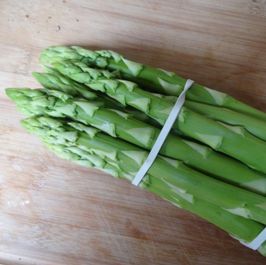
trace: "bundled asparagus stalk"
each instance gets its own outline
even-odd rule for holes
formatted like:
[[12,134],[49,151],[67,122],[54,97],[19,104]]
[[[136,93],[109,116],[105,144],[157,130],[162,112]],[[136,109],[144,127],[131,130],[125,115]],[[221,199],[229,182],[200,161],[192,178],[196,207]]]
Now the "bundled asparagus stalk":
[[[62,157],[73,161],[85,166],[98,168],[112,174],[113,176],[132,180],[141,163],[140,158],[145,159],[146,152],[132,145],[105,135],[95,129],[76,122],[69,122],[67,123],[63,121],[41,116],[42,117],[34,117],[24,120],[22,123],[27,130],[40,136],[45,143],[57,154]],[[141,184],[142,187],[155,193],[176,205],[195,213],[218,226],[240,240],[248,242],[252,240],[264,227],[258,223],[231,213],[205,200],[200,199],[191,193],[176,186],[176,179],[180,174],[180,178],[190,178],[190,175],[196,174],[200,178],[204,176],[186,167],[179,162],[158,156],[150,171]],[[258,250],[265,255],[266,249],[266,242]],[[201,180],[194,177],[193,182]],[[221,185],[227,188],[231,185]],[[217,180],[212,183],[220,184]],[[188,181],[185,185],[189,185]],[[137,152],[140,155],[136,156]]]
[[[187,177],[190,179],[184,179],[180,176],[173,178],[173,184],[184,190],[192,190],[195,194],[195,195],[220,206],[238,215],[266,224],[266,209],[264,209],[263,204],[266,203],[266,198],[257,194],[243,190],[209,177],[200,173],[194,175],[189,172]],[[58,117],[71,117],[76,120],[84,122],[92,117],[96,117],[96,112],[99,112],[100,103],[96,102],[83,101],[81,100],[75,102],[68,99],[66,94],[63,94],[64,101],[61,100],[53,96],[46,94],[40,90],[20,89],[8,89],[7,92],[10,97],[15,101],[20,109],[25,113],[37,115],[45,114]],[[146,154],[144,151],[131,153],[132,158],[139,162],[139,167],[143,162]],[[105,126],[104,131],[109,132],[110,135],[115,135],[116,131],[114,127]],[[103,128],[102,123],[98,123],[96,127]],[[213,192],[218,189],[219,192],[213,197]],[[104,113],[103,117],[100,119],[104,120],[108,113]],[[116,143],[113,139],[114,147]],[[199,185],[200,183],[204,183],[204,185]],[[115,120],[115,116],[113,116],[113,120]],[[109,153],[112,157],[113,153]],[[163,170],[167,170],[165,166]],[[248,199],[248,203],[244,201]]]
[[63,75],[54,69],[50,68],[46,68],[47,73],[43,73],[33,72],[33,75],[40,84],[44,87],[48,89],[61,91],[72,96],[81,97],[88,99],[96,99],[98,96],[98,100],[100,99],[104,105],[116,110],[122,111],[126,112],[125,116],[131,116],[137,119],[148,123],[158,127],[158,123],[141,112],[136,110],[132,108],[125,108],[123,105],[101,93],[96,93],[88,90],[88,87],[79,83],[78,83]]
[[[220,106],[215,106],[208,104],[203,104],[195,101],[187,100],[184,104],[191,109],[204,115],[215,120],[224,122],[233,125],[243,126],[246,130],[258,137],[266,141],[266,127],[265,123],[266,119],[262,118],[257,118],[238,112],[234,111],[229,108],[225,108]],[[52,57],[51,56],[51,60],[49,56],[51,49],[47,49],[49,50],[43,52],[41,57],[45,63],[51,65],[51,64],[63,73],[69,76],[73,79],[83,83],[90,83],[94,80],[116,78],[120,78],[117,76],[118,72],[98,71],[94,69],[89,67],[84,63],[79,61],[77,62],[62,61],[64,58],[64,53],[60,54],[59,61]],[[170,101],[171,103],[177,99],[174,97],[163,97],[161,94],[160,97]]]
[[[224,123],[218,122],[193,111],[189,108],[184,106],[174,126],[178,130],[183,134],[207,145],[216,150],[224,153],[243,162],[256,170],[266,173],[266,142],[254,136],[242,127],[230,126]],[[106,93],[109,96],[124,105],[128,105],[136,108],[163,125],[165,122],[173,106],[173,103],[162,97],[143,90],[134,83],[123,80],[106,78],[106,71],[101,71],[87,67],[82,63],[62,62],[52,63],[56,69],[62,73],[79,82],[83,83],[92,89]],[[262,134],[265,134],[266,126],[262,126]]]
[[[250,132],[260,138],[266,140],[265,126],[266,114],[238,101],[229,96],[217,91],[195,84],[187,93],[188,101],[187,99],[186,104],[197,111],[206,115],[216,120],[228,123],[232,125],[239,125],[244,127]],[[124,75],[129,67],[133,68],[136,64],[125,59],[121,56],[111,51],[92,51],[83,49],[79,47],[51,47],[41,53],[41,60],[44,65],[49,65],[68,59],[79,59],[75,66],[68,65],[67,69],[62,65],[57,65],[58,68],[71,74],[75,80],[86,82],[92,80],[85,76],[80,72],[84,71],[92,71],[93,78],[97,77],[99,79],[98,75],[95,76],[95,72],[86,66],[92,64],[101,67],[107,68],[113,70],[121,70],[120,72],[116,71],[109,75],[109,77],[118,77],[119,73],[125,78],[129,75]],[[143,71],[147,79],[146,83],[156,89],[157,88],[156,92],[163,92],[161,88],[167,86],[167,82],[162,80],[170,79],[168,72],[160,69],[155,69],[143,65],[137,64],[142,71],[138,75],[142,75]],[[179,96],[185,81],[173,73],[171,82],[175,82],[172,86],[179,88],[172,92],[167,90],[167,94]],[[131,78],[138,84],[142,84],[142,77]],[[159,85],[153,85],[153,81]],[[200,102],[208,104],[196,104]],[[157,83],[158,77],[161,81]],[[153,77],[158,73],[157,78]],[[117,58],[113,61],[112,61],[113,57]],[[125,61],[131,63],[124,64]],[[130,73],[134,72],[131,68]],[[121,64],[123,65],[122,69],[120,68]],[[161,87],[161,83],[166,85],[162,86]],[[145,73],[153,73],[150,75]],[[81,68],[81,71],[77,68]]]
[[[185,80],[172,73],[160,69],[156,69],[130,61],[111,51],[91,51],[76,47],[50,47],[41,54],[41,62],[45,64],[47,73],[33,73],[35,77],[45,89],[6,89],[7,94],[17,105],[20,110],[31,117],[21,122],[28,131],[38,135],[49,149],[62,157],[85,166],[104,170],[116,177],[132,180],[145,160],[160,132],[160,128],[165,122],[178,95],[182,90]],[[159,155],[139,186],[154,193],[180,207],[188,210],[211,222],[242,242],[250,243],[266,226],[266,155],[266,114],[221,93],[196,84],[188,91],[188,98],[172,130],[160,151]],[[257,250],[266,256],[266,241]],[[146,88],[164,94],[154,94],[141,88]]]
[[[124,112],[106,108],[103,101],[99,99],[97,101],[84,100],[73,98],[68,94],[61,92],[52,90],[8,89],[7,93],[10,98],[15,101],[18,107],[25,113],[36,115],[44,114],[56,117],[66,117],[83,122],[84,124],[93,126],[114,137],[117,137],[144,148],[150,150],[159,134],[160,130],[148,124],[142,122],[131,117]],[[252,170],[238,161],[215,152],[209,148],[194,142],[180,138],[179,136],[170,134],[161,150],[161,154],[180,160],[189,165],[202,171],[214,175],[219,178],[264,195],[266,194],[266,176],[258,172]],[[51,78],[51,74],[34,74],[44,83],[43,77]],[[57,89],[64,85],[57,80]],[[73,95],[75,90],[75,83],[72,83]]]
[[[211,149],[207,147],[191,141],[182,139],[176,135],[170,134],[162,148],[160,153],[169,157],[181,160],[182,161],[193,167],[233,183],[240,186],[264,195],[266,194],[266,175],[260,173],[252,170],[243,164],[235,160],[221,154],[215,152]],[[131,138],[122,134],[117,133],[115,136],[144,148],[150,150],[159,134],[159,130],[158,129],[147,124],[147,120],[138,114],[134,113],[134,118],[140,119],[146,122],[146,124],[137,122],[133,119],[119,107],[119,112],[115,111],[122,117],[110,118],[107,114],[104,120],[104,123],[122,130],[122,132],[126,131],[131,133],[134,139]],[[83,90],[87,91],[86,86],[84,86],[82,92],[80,88],[80,84],[70,79],[55,72],[50,69],[50,73],[33,73],[33,75],[45,88],[52,89],[56,89],[63,92],[67,91],[74,96],[83,96]],[[96,125],[88,119],[86,119],[85,123],[94,126]],[[109,102],[101,102],[105,105],[110,105]],[[104,109],[110,113],[114,111],[112,110]],[[129,126],[127,128],[123,127],[125,123]],[[115,106],[111,103],[113,108]],[[139,141],[141,139],[141,144]]]
[[[56,47],[50,47],[43,51],[40,59],[43,64],[49,64],[57,61],[70,59],[71,60],[81,61],[95,66],[101,68],[106,68],[112,70],[117,70],[125,79],[129,79],[141,85],[159,93],[177,96],[181,93],[185,84],[186,80],[172,72],[166,71],[162,69],[154,68],[128,60],[121,55],[115,52],[107,50],[94,51],[75,46],[68,47],[64,46],[58,46]],[[234,110],[260,118],[265,121],[266,117],[265,113],[253,108],[248,105],[241,102],[224,93],[208,88],[195,83],[187,94],[187,98],[194,101],[205,103],[216,106],[220,106]]]

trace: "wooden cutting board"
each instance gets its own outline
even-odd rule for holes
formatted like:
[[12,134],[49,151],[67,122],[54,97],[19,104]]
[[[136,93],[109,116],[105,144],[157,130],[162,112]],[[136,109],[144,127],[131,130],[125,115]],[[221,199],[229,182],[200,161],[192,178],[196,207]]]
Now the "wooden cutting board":
[[0,263],[7,264],[43,265],[62,264],[125,265],[129,264],[162,265],[226,265],[230,264],[247,265],[266,264],[266,259],[255,252],[246,248],[223,232],[195,216],[177,208],[162,200],[123,181],[117,180],[98,171],[86,169],[61,160],[45,150],[36,138],[26,133],[19,125],[19,121],[22,117],[4,94],[4,88],[16,86],[37,86],[31,75],[32,70],[38,70],[38,55],[41,50],[49,45],[72,44],[116,50],[135,60],[174,71],[208,86],[224,91],[265,111],[266,107],[266,0],[174,0],[170,1],[148,0],[101,0],[88,1],[52,0],[40,1],[0,0],[0,214]]

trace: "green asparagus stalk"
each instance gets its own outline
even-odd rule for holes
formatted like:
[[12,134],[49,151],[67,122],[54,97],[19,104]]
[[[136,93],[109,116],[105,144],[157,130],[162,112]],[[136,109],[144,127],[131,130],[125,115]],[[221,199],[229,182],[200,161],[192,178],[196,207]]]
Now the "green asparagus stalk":
[[[207,104],[204,104],[189,100],[186,100],[185,105],[191,109],[210,118],[214,120],[220,121],[234,125],[241,126],[255,136],[262,139],[262,140],[266,140],[266,122],[260,119],[241,113],[228,109]],[[97,70],[89,67],[82,62],[76,62],[64,61],[53,64],[57,69],[66,75],[71,77],[73,81],[76,80],[81,83],[85,83],[90,84],[93,80],[108,79],[115,79],[117,75],[113,72],[108,72],[104,70]],[[177,98],[173,96],[166,96],[158,94],[156,95],[164,100],[169,100],[173,105]]]
[[149,117],[143,113],[133,108],[125,108],[123,105],[102,93],[94,93],[88,90],[88,87],[79,83],[74,81],[66,76],[63,75],[54,69],[50,68],[46,68],[47,73],[34,72],[32,74],[37,81],[45,88],[54,90],[58,90],[70,95],[78,97],[82,97],[88,99],[93,99],[97,97],[101,100],[106,107],[108,107],[125,112],[129,115],[137,119],[155,126],[159,128],[159,124],[154,120]]
[[[37,134],[48,147],[60,156],[84,166],[97,168],[105,171],[116,177],[132,180],[148,155],[147,151],[141,148],[150,149],[159,132],[157,128],[133,118],[127,113],[123,112],[125,104],[143,112],[144,118],[148,116],[162,124],[165,114],[173,103],[172,97],[149,93],[143,95],[135,83],[124,80],[117,80],[118,75],[143,84],[152,84],[149,79],[158,78],[158,83],[162,88],[173,89],[176,84],[170,83],[160,75],[156,76],[156,71],[161,71],[126,60],[118,54],[108,51],[98,51],[95,59],[81,53],[91,52],[77,47],[62,47],[51,51],[56,57],[50,58],[51,52],[41,57],[47,66],[54,60],[56,69],[48,69],[48,76],[39,75],[47,89],[41,90],[21,89],[22,93],[15,89],[8,89],[7,93],[16,103],[19,108],[28,115],[48,115],[65,119],[34,116],[22,122],[28,131]],[[247,243],[254,239],[266,224],[266,197],[203,174],[210,160],[218,163],[219,172],[223,172],[222,166],[231,168],[227,171],[228,177],[214,176],[219,178],[257,192],[264,194],[265,190],[256,187],[261,183],[265,184],[265,175],[254,171],[235,160],[213,151],[209,148],[170,134],[171,140],[165,144],[161,153],[171,157],[183,158],[185,163],[159,155],[140,185],[142,187],[169,201],[175,205],[193,212],[220,227],[239,240]],[[192,103],[182,109],[181,121],[174,126],[181,134],[201,141],[234,157],[236,153],[231,153],[230,144],[235,143],[240,150],[240,154],[236,158],[257,169],[260,162],[254,161],[257,157],[247,161],[247,154],[241,150],[250,144],[265,145],[258,150],[259,154],[266,149],[264,125],[266,114],[235,100],[224,94],[203,87],[191,93],[196,99],[188,102]],[[66,65],[65,58],[76,61],[71,63],[83,71],[70,67],[67,74],[62,71],[58,72],[60,64]],[[174,147],[184,149],[192,159],[185,160],[186,156],[178,156]],[[190,130],[195,130],[197,124],[210,127],[211,135],[205,135],[209,128],[189,133]],[[229,177],[228,172],[245,173],[238,181],[236,177]],[[122,65],[122,70],[116,67],[110,68],[111,59]],[[266,256],[266,242],[257,250]],[[200,164],[201,173],[190,167],[193,163]],[[114,69],[114,72],[89,68],[90,65],[106,69]],[[219,126],[226,128],[218,135]],[[148,131],[149,139],[138,139],[144,137]],[[247,150],[254,154],[255,146]],[[139,66],[143,67],[140,71],[133,73]],[[109,135],[100,132],[91,126],[98,128]],[[266,166],[258,169],[265,173]],[[140,107],[138,100],[142,101],[144,108]],[[87,86],[93,88],[95,92],[88,90]],[[239,110],[242,114],[234,111],[234,107]],[[196,100],[199,93],[201,100]],[[207,114],[212,109],[214,114]],[[124,71],[127,67],[130,73]],[[156,111],[161,112],[157,117]],[[167,71],[162,73],[170,75]]]
[[[236,239],[246,243],[250,242],[262,231],[263,227],[261,224],[245,218],[230,213],[212,204],[196,198],[194,197],[193,203],[190,202],[184,199],[173,189],[169,191],[166,184],[158,179],[152,176],[152,185],[146,185],[146,182],[142,186],[143,188],[154,193],[178,207],[189,211],[197,215],[220,228],[228,233]],[[84,151],[80,149],[78,150],[61,146],[54,151],[57,155],[77,163],[77,164],[88,167],[91,162],[87,160],[88,152],[84,156]],[[99,169],[115,177],[124,178],[126,179],[128,175],[121,170],[117,171],[117,168],[111,164],[105,163],[104,169],[94,165],[94,168]],[[261,247],[258,250],[262,255],[266,256],[266,243],[263,243]],[[51,145],[49,149],[54,150],[56,146]]]
[[[261,224],[230,213],[212,204],[194,197],[193,202],[185,199],[181,196],[179,191],[174,189],[169,189],[165,181],[162,181],[151,174],[149,183],[142,182],[142,187],[156,194],[174,204],[195,214],[216,225],[234,237],[242,241],[248,242],[252,241],[263,228]],[[129,172],[125,172],[117,165],[116,161],[107,158],[103,159],[95,154],[91,154],[91,149],[86,146],[81,146],[75,142],[65,144],[60,140],[61,144],[58,144],[56,138],[47,137],[50,129],[57,130],[60,125],[53,119],[45,117],[32,117],[21,122],[30,131],[28,132],[37,133],[41,137],[47,147],[60,157],[74,162],[82,166],[91,167],[105,171],[115,177],[132,180],[132,177]],[[259,250],[262,254],[265,254],[266,243],[264,243]],[[75,127],[83,126],[75,124]],[[52,124],[57,123],[57,126]]]
[[[266,182],[265,175],[263,175],[258,172],[254,171],[237,161],[221,155],[204,146],[188,141],[185,147],[180,145],[179,141],[183,142],[183,140],[178,137],[170,135],[161,151],[161,154],[184,161],[187,164],[201,170],[242,187],[245,187],[250,190],[266,195]],[[65,91],[65,84],[72,80],[58,73],[52,72],[50,73],[33,73],[33,75],[43,86],[51,89],[56,88],[61,91]],[[76,84],[79,85],[76,81],[72,81],[69,90],[71,90],[71,94],[77,96],[83,96],[82,91],[76,88]],[[121,118],[117,120],[116,127],[118,127],[125,122],[131,123],[131,119],[125,120],[126,114],[123,114]],[[216,107],[208,105],[197,103],[190,101],[191,105],[203,105],[203,110],[205,106],[211,107],[210,114],[215,111]],[[151,135],[155,135],[155,140],[158,136],[159,130],[150,126],[149,130],[155,130]],[[146,117],[141,117],[139,113],[133,115],[134,117],[143,121],[147,122]],[[139,146],[150,150],[154,143],[152,138],[151,145],[145,144]],[[201,157],[194,160],[194,150],[190,150],[193,146]],[[105,118],[105,121],[113,125],[113,121]],[[143,128],[144,131],[148,126],[142,123],[142,127],[137,128]],[[172,97],[171,101],[175,101],[177,97]],[[234,115],[232,115],[227,119],[230,121]],[[136,134],[135,138],[139,138],[142,136]],[[135,129],[132,125],[128,130]],[[124,137],[121,138],[127,141],[129,140]],[[208,156],[204,156],[201,154],[208,154]],[[243,115],[235,112],[236,115]],[[175,150],[179,150],[177,155]],[[180,156],[180,151],[184,155]],[[104,105],[110,106],[110,103]],[[134,140],[130,142],[135,144]],[[85,85],[83,89],[87,89]],[[218,111],[216,115],[220,115]],[[168,97],[163,97],[169,100]],[[230,109],[225,111],[230,112]],[[119,110],[123,110],[121,107]],[[120,135],[118,132],[118,138]],[[172,148],[168,148],[169,145]],[[253,124],[255,129],[255,124]],[[94,123],[88,122],[92,124]],[[175,144],[179,143],[179,145]]]
[[[40,115],[44,114],[57,117],[66,117],[81,121],[85,124],[93,126],[107,133],[112,136],[120,138],[148,150],[151,149],[160,132],[157,128],[137,120],[120,111],[110,109],[103,107],[102,101],[95,101],[83,100],[72,98],[63,92],[59,95],[53,96],[42,90],[18,89],[7,89],[8,96],[15,101],[19,108],[25,110],[26,113],[30,112],[30,115]],[[207,147],[191,141],[185,140],[171,133],[166,140],[160,152],[162,154],[182,161],[192,167],[226,181],[255,192],[266,195],[266,179],[265,175],[252,170],[238,161],[218,153]],[[61,83],[57,83],[58,89]],[[50,90],[50,93],[54,91]]]
[[[186,81],[187,80],[171,72],[137,63],[129,60],[116,52],[103,50],[99,51],[94,51],[75,46],[70,47],[62,46],[58,46],[56,47],[49,47],[42,52],[40,59],[43,64],[48,64],[59,60],[66,59],[82,61],[100,68],[104,68],[119,71],[123,78],[132,80],[140,85],[148,88],[155,92],[177,96],[181,93]],[[263,112],[249,106],[224,93],[216,91],[201,85],[194,83],[190,90],[188,91],[187,98],[191,100],[216,106],[220,106],[241,112],[261,119],[266,122],[266,114]]]
[[[180,163],[178,175],[176,171],[168,167],[168,163],[161,159],[157,159],[150,170],[151,174],[160,174],[160,176],[164,178],[169,176],[169,183],[180,188],[187,193],[203,199],[223,208],[228,211],[236,214],[265,224],[266,209],[264,209],[264,203],[266,203],[266,198],[262,196],[217,180],[200,173],[189,168]],[[104,146],[101,145],[105,156],[121,156],[121,163],[122,169],[125,166],[129,170],[135,173],[137,169],[141,166],[147,154],[144,150],[140,149],[125,142],[121,142],[125,148],[118,153],[116,151],[119,147],[120,141],[117,139],[109,138],[112,136],[101,135],[101,138],[106,139],[112,139],[112,143],[108,144],[108,149],[105,144]],[[55,110],[50,104],[47,108],[47,102],[51,101],[54,106],[59,104],[55,98],[40,97],[30,105],[30,101],[26,99],[26,94],[24,93],[23,97],[19,99],[24,100],[24,104],[27,100],[28,110],[33,109],[34,113],[36,109],[43,114],[45,113],[52,116],[56,115],[64,117],[65,113],[79,113],[83,115],[79,108],[74,108],[73,105],[67,103],[63,106],[61,105]],[[85,116],[89,116],[95,111],[95,105],[93,108],[87,106]],[[28,90],[31,97],[37,95],[34,93],[42,93],[39,91]],[[122,160],[131,157],[132,161],[130,164]],[[67,134],[70,138],[76,136],[72,134]],[[93,142],[91,144],[98,138],[92,137]],[[8,93],[15,92],[10,89]],[[84,144],[88,143],[88,139],[86,139]],[[79,117],[76,116],[76,120],[80,120]],[[54,113],[59,112],[59,115]],[[44,102],[46,106],[44,108]]]
[[[173,127],[187,136],[197,140],[207,145],[216,150],[226,154],[241,161],[252,168],[253,168],[266,174],[266,143],[260,139],[255,137],[243,128],[229,126],[223,123],[219,123],[195,112],[184,106],[181,110],[178,118]],[[98,76],[90,74],[91,67],[81,68],[75,65],[70,62],[58,62],[53,65],[57,70],[78,82],[83,83],[92,89],[105,93],[112,98],[124,105],[128,105],[136,108],[163,125],[165,122],[173,106],[171,102],[157,95],[152,94],[139,88],[135,83],[128,81],[116,79],[106,79],[99,72]],[[78,76],[81,72],[84,75],[81,81]],[[83,81],[87,72],[86,82]],[[79,62],[79,66],[83,64]],[[92,69],[94,72],[98,70]]]
[[[97,168],[101,168],[115,176],[131,180],[139,166],[139,157],[136,161],[136,152],[144,154],[143,151],[137,149],[131,145],[101,134],[94,129],[75,122],[68,123],[72,128],[57,120],[45,117],[34,117],[23,121],[23,125],[30,131],[38,135],[63,157],[72,160],[79,160],[78,163],[87,166],[93,165]],[[207,201],[202,200],[177,186],[173,186],[171,176],[161,170],[161,167],[164,163],[172,173],[179,175],[182,164],[175,161],[169,161],[162,157],[158,157],[153,167],[142,183],[142,187],[155,193],[179,207],[189,210],[217,225],[241,241],[251,242],[264,227],[260,224],[230,213],[214,205]],[[265,242],[260,251],[264,254],[265,246]]]
[[[221,107],[214,106],[193,101],[186,99],[185,106],[194,111],[207,117],[217,121],[220,121],[226,124],[236,126],[234,125],[240,126],[246,129],[250,133],[259,138],[266,141],[266,122],[260,119],[257,119],[251,116],[238,112],[228,109]],[[167,100],[173,104],[174,104],[177,98],[173,96],[172,97],[168,96],[160,96]]]

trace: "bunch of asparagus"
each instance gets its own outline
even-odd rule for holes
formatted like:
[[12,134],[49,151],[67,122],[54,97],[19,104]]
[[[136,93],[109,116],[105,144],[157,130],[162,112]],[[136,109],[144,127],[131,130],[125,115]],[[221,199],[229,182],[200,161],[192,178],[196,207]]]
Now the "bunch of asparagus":
[[[41,53],[40,60],[45,69],[44,73],[32,73],[43,87],[42,89],[19,88],[7,88],[6,93],[28,117],[21,124],[30,132],[38,135],[47,147],[59,156],[85,166],[103,170],[116,177],[132,180],[147,157],[178,96],[184,87],[185,80],[173,73],[143,65],[129,60],[112,51],[93,51],[77,47],[49,47]],[[139,186],[156,194],[177,206],[192,212],[218,226],[243,243],[250,243],[265,228],[266,220],[266,114],[243,103],[225,94],[205,87],[195,83],[188,92],[186,101],[157,158]],[[262,255],[266,255],[266,241],[257,249]]]

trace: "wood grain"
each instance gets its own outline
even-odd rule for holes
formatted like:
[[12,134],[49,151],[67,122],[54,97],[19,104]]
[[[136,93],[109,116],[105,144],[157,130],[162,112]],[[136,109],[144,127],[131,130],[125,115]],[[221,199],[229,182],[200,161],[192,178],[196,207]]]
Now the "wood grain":
[[12,0],[0,0],[0,7],[0,148],[0,263],[28,265],[81,264],[106,265],[133,264],[172,265],[222,265],[233,264],[238,265],[249,264],[256,265],[265,264],[265,258],[243,246],[220,230],[191,214],[177,208],[164,201],[125,182],[116,180],[100,172],[83,168],[57,158],[42,147],[38,140],[24,131],[19,125],[19,121],[22,117],[4,94],[4,87],[25,86],[38,86],[31,76],[31,71],[39,69],[38,56],[40,50],[50,45],[74,44],[92,47],[114,49],[135,60],[174,71],[206,85],[226,92],[261,109],[266,111],[266,59],[266,0],[170,0],[166,1],[152,0],[115,0],[74,1],[30,0],[26,1]]

